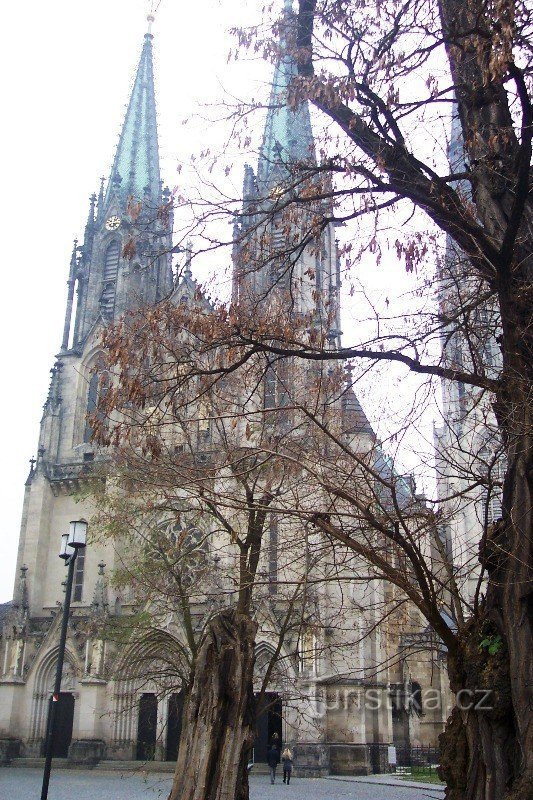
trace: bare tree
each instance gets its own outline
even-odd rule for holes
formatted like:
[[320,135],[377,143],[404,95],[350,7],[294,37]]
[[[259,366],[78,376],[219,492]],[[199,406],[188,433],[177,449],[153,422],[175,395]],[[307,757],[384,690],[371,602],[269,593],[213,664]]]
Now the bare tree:
[[[342,369],[314,368],[260,355],[224,372],[227,351],[198,345],[199,336],[210,340],[217,313],[199,302],[187,306],[180,303],[140,312],[106,334],[109,385],[93,423],[100,443],[111,447],[111,473],[121,473],[125,492],[111,517],[132,530],[125,508],[150,509],[136,522],[140,546],[157,517],[185,518],[192,514],[209,521],[207,537],[222,563],[215,582],[212,566],[186,584],[176,582],[179,564],[188,565],[179,538],[155,546],[165,557],[157,571],[166,587],[162,606],[185,606],[184,621],[190,616],[189,606],[208,601],[209,613],[196,640],[189,622],[192,647],[190,687],[180,754],[175,786],[174,796],[206,797],[213,791],[247,792],[245,767],[253,716],[252,679],[255,626],[251,619],[267,588],[281,612],[278,650],[266,672],[262,692],[279,660],[283,643],[305,641],[305,629],[313,630],[331,664],[357,649],[358,640],[374,636],[383,621],[403,620],[404,629],[419,634],[429,623],[447,643],[455,639],[440,613],[461,603],[445,553],[441,552],[434,512],[415,496],[409,482],[393,470],[367,421],[361,432],[362,412]],[[279,527],[275,576],[261,573],[270,557],[264,548],[265,527],[274,519]],[[402,657],[398,643],[377,655],[367,679],[385,674]],[[367,620],[354,640],[353,623],[345,619],[343,592],[359,598],[357,617]],[[199,769],[189,756],[196,751],[206,781],[191,781],[189,769]],[[330,615],[313,600],[321,591],[331,592]],[[201,365],[217,364],[215,378],[199,374]],[[431,638],[415,646],[435,650],[436,641]],[[394,597],[386,594],[385,582],[399,590]],[[219,597],[226,597],[227,609],[216,608]],[[148,581],[147,598],[154,595],[154,582]],[[227,726],[232,730],[231,742],[224,745]],[[236,651],[244,660],[225,662]],[[109,502],[107,490],[99,501],[102,508]],[[188,378],[194,361],[195,377]]]
[[[254,736],[256,710],[265,710],[264,696],[273,672],[286,669],[282,653],[289,647],[305,656],[305,630],[325,627],[310,600],[321,586],[356,578],[345,564],[345,578],[340,577],[340,554],[326,567],[324,547],[311,549],[296,498],[303,475],[290,458],[279,458],[270,447],[275,419],[262,413],[256,390],[262,383],[263,365],[255,364],[219,385],[200,389],[197,381],[176,396],[175,383],[182,366],[165,356],[159,361],[152,342],[150,356],[137,348],[127,370],[131,380],[109,381],[92,424],[98,441],[112,447],[107,484],[102,482],[97,500],[99,512],[94,522],[106,538],[115,537],[122,565],[114,581],[134,589],[141,616],[120,621],[133,638],[142,639],[148,629],[170,616],[179,621],[181,649],[174,665],[163,668],[164,659],[152,648],[137,667],[146,679],[157,674],[166,692],[173,675],[187,694],[173,797],[247,796],[247,763]],[[265,606],[275,605],[275,650],[264,673],[257,703],[253,696],[254,649],[257,629],[256,615]],[[266,531],[271,539],[274,522],[279,543],[262,546]],[[343,614],[338,604],[336,622],[328,622],[333,631]],[[307,481],[307,495],[316,488]]]

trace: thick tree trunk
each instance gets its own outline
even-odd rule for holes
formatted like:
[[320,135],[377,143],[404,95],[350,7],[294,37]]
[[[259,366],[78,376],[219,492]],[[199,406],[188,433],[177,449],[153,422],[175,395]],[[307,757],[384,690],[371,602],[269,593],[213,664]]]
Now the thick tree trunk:
[[[441,774],[447,785],[447,800],[530,800],[533,796],[533,646],[532,623],[533,599],[531,573],[532,553],[533,465],[531,454],[531,437],[527,434],[511,441],[507,450],[509,463],[504,489],[504,518],[494,529],[486,545],[485,558],[489,575],[486,597],[479,617],[471,621],[459,637],[457,650],[449,656],[449,672],[452,690],[458,694],[458,703],[441,738]],[[489,650],[488,641],[493,643],[493,652]]]
[[[487,613],[494,622],[495,629],[502,634],[508,656],[512,733],[510,760],[511,768],[506,797],[516,800],[530,800],[533,796],[533,452],[529,409],[530,397],[517,391],[509,401],[507,413],[514,423],[506,439],[508,468],[504,485],[503,506],[504,518],[492,541],[493,551],[489,564],[489,581],[486,598]],[[531,360],[517,367],[531,389]],[[522,338],[531,344],[531,333]]]
[[483,621],[474,618],[460,635],[456,651],[448,657],[448,669],[452,689],[456,694],[456,705],[440,739],[441,750],[440,773],[447,784],[446,793],[447,800],[503,800],[509,783],[516,771],[516,734],[514,728],[509,672],[509,654],[503,643],[496,653],[490,654],[487,647],[480,648],[481,642],[497,635],[492,621],[486,616]]
[[232,608],[225,609],[212,619],[198,654],[191,689],[185,711],[176,772],[169,800],[248,800],[248,784],[247,761],[254,738],[253,675],[255,638],[257,626],[249,617]]

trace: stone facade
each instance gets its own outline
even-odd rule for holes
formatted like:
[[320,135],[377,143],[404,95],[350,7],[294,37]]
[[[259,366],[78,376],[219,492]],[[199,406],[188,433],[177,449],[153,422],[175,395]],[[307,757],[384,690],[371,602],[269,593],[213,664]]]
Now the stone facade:
[[[486,393],[457,381],[442,381],[442,413],[434,434],[438,494],[442,517],[441,535],[444,546],[454,565],[454,577],[463,600],[466,615],[475,595],[480,574],[479,546],[484,530],[500,519],[504,463],[503,450],[491,401]],[[445,256],[438,273],[438,299],[441,318],[451,320],[443,326],[441,336],[443,364],[447,367],[485,375],[495,379],[501,367],[501,354],[498,342],[500,327],[498,312],[490,301],[478,302],[485,289],[472,274],[471,264],[448,237]],[[459,118],[453,117],[448,155],[451,171],[461,173],[464,168],[465,159]],[[456,310],[471,305],[473,309],[463,322]],[[470,190],[468,183],[459,181],[457,189],[467,197]]]

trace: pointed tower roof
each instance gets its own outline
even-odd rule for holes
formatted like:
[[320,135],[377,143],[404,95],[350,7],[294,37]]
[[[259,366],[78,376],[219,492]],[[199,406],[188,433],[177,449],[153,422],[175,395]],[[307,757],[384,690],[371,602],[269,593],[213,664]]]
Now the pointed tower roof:
[[343,427],[343,432],[348,434],[363,433],[374,436],[374,432],[370,423],[351,385],[349,385],[342,396],[341,404]]
[[280,44],[280,51],[274,72],[264,134],[259,158],[257,183],[260,193],[266,193],[287,175],[287,165],[299,162],[314,162],[316,157],[308,103],[304,101],[294,110],[287,106],[288,91],[291,80],[298,74],[297,64],[291,52],[295,17],[290,0],[285,0],[283,19],[281,23]]
[[[108,183],[106,195],[106,204],[112,191],[118,192],[121,198],[126,199],[131,195],[142,200],[147,190],[155,203],[158,201],[160,192],[160,173],[152,49],[153,36],[149,30],[145,35],[141,56]],[[153,19],[148,17],[150,24]]]

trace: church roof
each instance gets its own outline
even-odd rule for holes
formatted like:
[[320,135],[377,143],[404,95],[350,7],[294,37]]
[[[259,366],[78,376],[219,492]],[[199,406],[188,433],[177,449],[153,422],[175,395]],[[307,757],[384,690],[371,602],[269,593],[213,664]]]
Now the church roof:
[[288,165],[303,162],[315,162],[315,151],[308,102],[304,101],[293,109],[287,105],[288,91],[291,80],[298,74],[298,68],[290,49],[289,41],[294,18],[290,3],[286,3],[283,20],[281,24],[280,53],[274,72],[264,134],[259,158],[257,182],[260,193],[267,194],[272,187],[281,182],[288,173]]
[[146,33],[133,87],[108,183],[106,202],[113,190],[118,192],[123,199],[132,196],[142,200],[147,189],[154,203],[159,202],[160,188],[160,172],[152,49],[153,34]]
[[350,385],[343,394],[341,403],[343,420],[343,429],[345,433],[365,433],[373,436],[374,432],[370,423],[364,412],[362,407],[352,387]]

